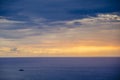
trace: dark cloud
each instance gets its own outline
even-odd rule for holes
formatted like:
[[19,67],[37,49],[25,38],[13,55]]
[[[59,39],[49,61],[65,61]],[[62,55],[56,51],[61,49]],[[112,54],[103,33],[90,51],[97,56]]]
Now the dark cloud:
[[49,1],[41,0],[18,0],[20,1],[12,0],[13,1],[9,0],[1,0],[0,7],[0,15],[8,16],[12,16],[17,18],[15,19],[23,19],[21,20],[26,19],[26,20],[28,19],[24,16],[33,16],[40,17],[52,20],[64,20],[77,19],[85,17],[87,15],[91,15],[99,13],[103,13],[118,12],[120,11],[120,6],[119,8],[120,1],[118,0],[89,0],[91,1],[87,0],[47,0]]
[[16,48],[11,48],[10,51],[14,51],[15,52],[19,50]]
[[[88,17],[88,16],[97,17],[98,14],[111,13],[120,13],[120,9],[119,5],[120,1],[116,0],[46,0],[48,1],[44,0],[0,0],[0,21],[1,19],[0,28],[0,37],[5,38],[13,38],[17,39],[26,37],[28,36],[41,35],[44,33],[48,33],[53,32],[48,28],[52,28],[54,30],[55,27],[62,27],[73,28],[81,25],[83,23],[79,22],[74,22],[74,24],[72,25],[68,25],[65,23],[63,22],[70,21],[79,19],[84,19]],[[33,31],[23,31],[26,29],[30,29]],[[22,22],[24,23],[21,23]]]

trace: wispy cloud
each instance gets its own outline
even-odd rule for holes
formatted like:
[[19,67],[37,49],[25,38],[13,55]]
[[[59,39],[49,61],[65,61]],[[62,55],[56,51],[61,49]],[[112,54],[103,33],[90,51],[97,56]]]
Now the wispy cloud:
[[104,24],[102,23],[107,24],[109,23],[114,24],[116,22],[120,22],[120,16],[115,14],[99,14],[95,17],[89,16],[86,18],[74,20],[68,21],[59,21],[55,23],[64,23],[68,25],[75,25],[76,23],[83,24],[90,24],[88,25],[93,24]]
[[[35,18],[31,18],[32,25],[27,24],[25,23],[25,25],[30,27],[14,30],[16,29],[11,30],[5,29],[7,30],[0,30],[0,48],[5,47],[6,50],[2,50],[3,53],[11,53],[11,49],[12,51],[16,51],[19,53],[23,53],[27,55],[27,53],[30,53],[31,56],[33,53],[37,55],[49,55],[51,54],[56,55],[58,54],[55,54],[56,52],[59,53],[58,55],[62,55],[61,53],[66,53],[64,55],[68,55],[68,53],[73,52],[77,53],[76,54],[84,52],[85,51],[81,51],[81,49],[85,48],[89,50],[89,47],[92,51],[90,52],[94,52],[95,51],[94,49],[100,50],[104,52],[107,50],[107,53],[109,52],[110,48],[112,53],[116,51],[116,55],[118,54],[119,48],[120,45],[118,44],[120,39],[119,38],[118,36],[120,36],[120,26],[119,28],[120,22],[120,16],[115,14],[99,14],[95,17],[93,17],[93,16],[75,20],[61,21],[51,21],[44,19]],[[19,25],[15,23],[14,25],[16,26]],[[74,51],[67,51],[71,49]],[[15,46],[17,49],[14,49]],[[19,52],[17,51],[18,48]],[[17,56],[19,56],[18,53]],[[24,23],[20,23],[23,24],[24,24]],[[75,51],[77,50],[78,52]],[[111,47],[112,45],[112,49]],[[92,46],[92,50],[91,48]]]
[[[34,19],[32,18],[33,23],[32,25],[26,24],[24,25],[29,27],[26,28],[28,29],[22,28],[21,28],[17,30],[9,30],[12,26],[9,26],[9,27],[8,30],[2,30],[0,32],[1,33],[0,36],[4,38],[8,38],[7,37],[12,39],[17,38],[15,39],[20,38],[35,37],[39,37],[44,40],[44,37],[47,40],[51,39],[56,40],[64,40],[83,39],[95,39],[98,35],[103,37],[101,37],[97,39],[104,37],[103,39],[106,39],[105,36],[109,36],[107,37],[111,38],[115,37],[119,35],[120,16],[113,14],[98,14],[98,16],[94,17],[89,17],[81,19],[66,21],[52,21],[50,22],[44,19],[34,18]],[[19,25],[17,24],[13,25],[17,27]],[[109,34],[114,36],[112,36],[110,37]],[[110,33],[113,31],[115,33]],[[76,24],[76,23],[80,23],[81,24]]]
[[47,1],[43,0],[12,0],[12,3],[10,0],[4,1],[6,0],[0,0],[0,52],[0,56],[8,55],[8,53],[13,53],[17,52],[22,54],[9,54],[10,57],[10,55],[19,56],[27,56],[28,54],[33,55],[42,55],[42,51],[44,53],[49,53],[44,55],[69,55],[69,53],[77,53],[74,55],[82,55],[82,52],[89,51],[91,51],[91,52],[91,54],[85,54],[90,56],[93,52],[92,51],[97,51],[95,50],[99,51],[95,54],[92,55],[97,55],[97,53],[103,50],[103,54],[106,53],[106,55],[115,55],[111,52],[118,54],[118,49],[120,45],[120,44],[118,44],[120,40],[119,35],[120,37],[120,12],[119,3],[120,1],[116,0],[91,0],[93,1],[85,0],[51,0]]
[[6,18],[2,16],[0,16],[0,24],[13,24],[22,23],[26,23],[22,21],[11,20]]

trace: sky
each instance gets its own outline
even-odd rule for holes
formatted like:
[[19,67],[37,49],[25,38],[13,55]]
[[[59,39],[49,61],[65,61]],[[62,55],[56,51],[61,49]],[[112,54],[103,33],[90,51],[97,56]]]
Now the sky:
[[120,43],[119,45],[120,37],[120,5],[119,7],[120,1],[118,0],[0,0],[0,57],[102,57],[120,57]]

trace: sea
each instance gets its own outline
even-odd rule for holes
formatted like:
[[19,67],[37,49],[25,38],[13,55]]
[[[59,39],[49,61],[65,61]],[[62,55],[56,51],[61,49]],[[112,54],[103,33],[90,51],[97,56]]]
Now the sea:
[[29,58],[26,57],[22,58],[0,58],[0,80],[120,80],[120,57],[27,57]]

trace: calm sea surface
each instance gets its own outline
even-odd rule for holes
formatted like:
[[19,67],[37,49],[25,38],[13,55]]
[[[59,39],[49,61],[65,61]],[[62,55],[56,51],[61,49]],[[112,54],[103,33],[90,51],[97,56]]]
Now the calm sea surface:
[[[0,80],[120,80],[120,58],[47,58],[43,57],[45,58],[0,58]],[[24,71],[19,71],[19,69],[24,69]]]

